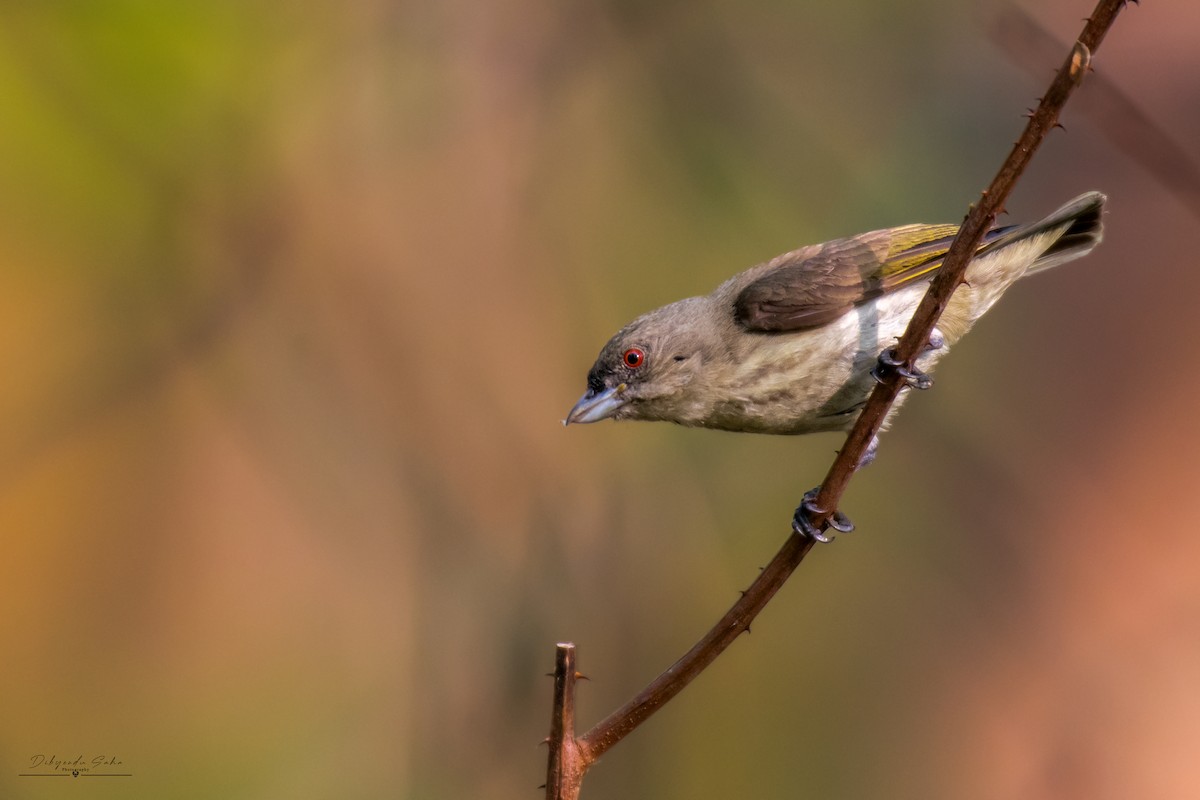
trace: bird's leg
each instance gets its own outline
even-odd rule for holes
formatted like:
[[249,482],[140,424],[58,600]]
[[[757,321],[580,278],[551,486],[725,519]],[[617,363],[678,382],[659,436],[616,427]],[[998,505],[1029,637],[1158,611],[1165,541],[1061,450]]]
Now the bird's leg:
[[935,327],[932,331],[926,347],[927,350],[936,350],[940,349],[944,346],[945,342],[944,336],[940,330]]
[[[895,371],[905,382],[908,387],[920,390],[927,390],[934,384],[931,376],[915,367],[909,368],[897,356],[894,348],[889,348],[880,353],[877,364],[871,371],[871,376],[878,382],[882,382],[889,371]],[[928,351],[942,348],[945,342],[943,334],[935,328],[932,332],[926,347]]]
[[920,390],[927,390],[932,386],[933,380],[928,374],[914,367],[909,369],[902,360],[898,359],[893,348],[885,349],[879,356],[877,365],[871,370],[871,376],[878,382],[882,383],[889,371],[894,371],[902,377],[908,387]]
[[[793,529],[795,533],[811,538],[818,542],[827,543],[834,537],[824,535],[824,528],[818,528],[811,519],[824,512],[815,505],[815,499],[821,487],[817,487],[806,493],[800,505],[796,510],[793,517]],[[855,526],[847,516],[839,511],[834,511],[825,527],[831,528],[839,532],[846,533],[853,531]],[[877,435],[872,437],[871,441],[856,465],[855,470],[861,469],[874,461],[878,451],[879,439]]]
[[878,435],[874,435],[863,454],[860,458],[855,468],[856,471],[865,467],[872,463],[875,459],[877,455],[879,446],[879,439]]
[[824,526],[819,527],[813,523],[813,517],[826,513],[815,505],[815,500],[820,487],[816,487],[805,494],[801,503],[794,513],[792,526],[795,533],[812,539],[821,543],[829,543],[834,537],[825,535],[825,529],[829,528],[842,533],[847,533],[854,530],[854,526],[850,519],[839,511],[834,511]]
[[[828,528],[843,533],[852,532],[855,526],[845,514],[835,509],[823,527],[814,524],[813,518],[825,514],[824,510],[815,505],[820,486],[806,493],[793,516],[793,532],[825,544],[833,540],[823,532]],[[903,363],[896,358],[894,349],[889,349],[880,354],[878,365],[871,370],[871,376],[880,382],[887,369],[895,369],[911,388],[929,389],[933,379],[923,372],[914,368],[910,370],[905,368]],[[873,435],[866,449],[854,469],[862,469],[874,461],[878,453],[879,439],[877,435]],[[944,335],[937,329],[933,329],[926,350],[937,350],[945,345]]]

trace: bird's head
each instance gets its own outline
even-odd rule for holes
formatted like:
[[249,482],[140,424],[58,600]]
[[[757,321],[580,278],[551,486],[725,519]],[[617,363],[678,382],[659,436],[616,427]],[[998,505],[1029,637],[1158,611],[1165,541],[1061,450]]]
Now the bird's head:
[[571,410],[563,424],[589,423],[608,418],[686,422],[690,410],[696,403],[694,392],[701,366],[714,352],[713,344],[718,332],[707,314],[707,298],[690,298],[645,314],[623,328],[605,345],[588,374],[587,390]]

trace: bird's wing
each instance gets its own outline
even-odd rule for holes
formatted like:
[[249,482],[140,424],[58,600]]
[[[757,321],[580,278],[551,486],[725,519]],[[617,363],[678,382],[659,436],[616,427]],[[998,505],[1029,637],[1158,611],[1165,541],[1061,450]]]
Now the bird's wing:
[[[825,325],[860,304],[901,287],[928,277],[939,268],[959,226],[917,224],[836,240],[780,257],[773,267],[742,289],[734,301],[734,317],[745,330],[764,332],[783,332],[804,330]],[[981,247],[1008,229],[998,227],[985,235]]]

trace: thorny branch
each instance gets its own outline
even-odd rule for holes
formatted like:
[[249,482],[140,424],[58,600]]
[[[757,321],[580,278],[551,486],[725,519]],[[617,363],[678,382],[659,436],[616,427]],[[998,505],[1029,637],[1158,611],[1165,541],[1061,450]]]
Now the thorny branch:
[[[572,800],[578,798],[583,777],[590,765],[677,694],[742,633],[782,585],[813,546],[813,540],[793,533],[750,587],[701,640],[641,692],[580,737],[573,735],[575,666],[573,645],[559,645],[555,676],[555,699],[546,790],[547,800]],[[1127,0],[1100,0],[1080,36],[996,176],[976,204],[972,205],[943,263],[894,352],[896,360],[911,370],[955,289],[962,283],[965,270],[985,231],[989,229],[1045,136],[1053,129],[1066,102],[1090,68],[1091,59]],[[897,368],[883,374],[827,474],[812,505],[821,510],[811,521],[819,528],[828,523],[870,441],[878,431],[905,382]]]

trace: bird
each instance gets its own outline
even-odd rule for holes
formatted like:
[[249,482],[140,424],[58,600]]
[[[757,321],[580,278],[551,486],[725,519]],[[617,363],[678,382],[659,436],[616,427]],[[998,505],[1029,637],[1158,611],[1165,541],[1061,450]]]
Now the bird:
[[[895,369],[886,359],[891,348],[904,331],[958,231],[958,224],[913,224],[868,232],[800,248],[734,275],[709,294],[676,301],[637,317],[608,339],[588,373],[586,389],[562,424],[594,423],[604,419],[667,421],[690,427],[782,435],[849,431],[871,392],[880,363]],[[985,234],[926,346],[906,376],[909,387],[925,388],[932,382],[927,373],[1016,280],[1085,256],[1102,241],[1104,194],[1088,191],[1035,223],[993,227]],[[901,393],[880,430],[887,428],[907,392]],[[879,443],[875,439],[859,467],[871,460]],[[841,516],[834,523],[850,524]]]

